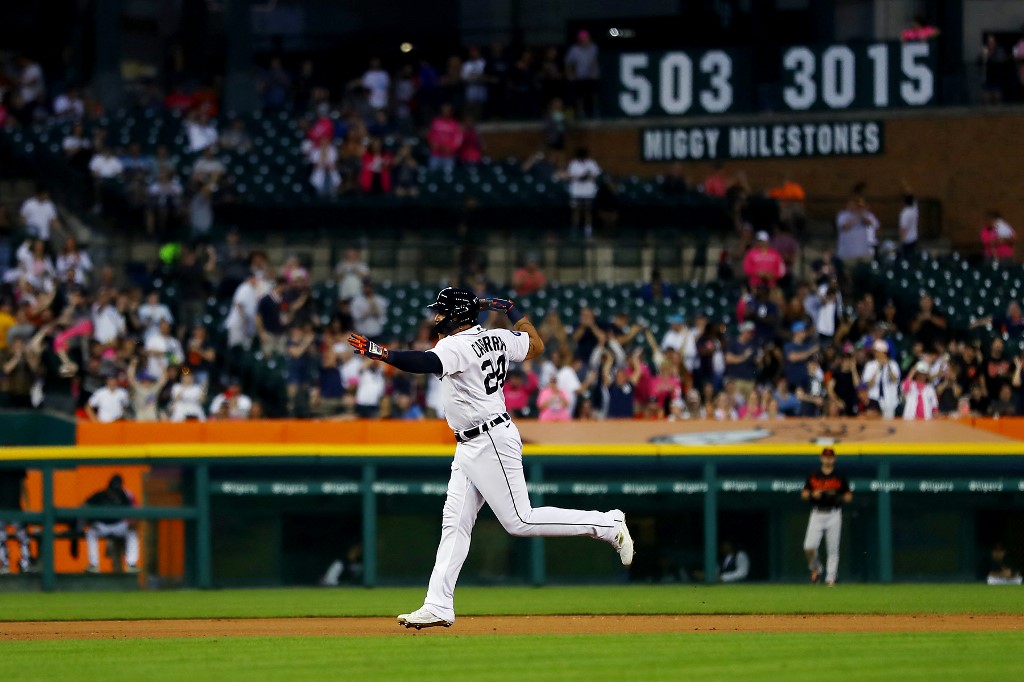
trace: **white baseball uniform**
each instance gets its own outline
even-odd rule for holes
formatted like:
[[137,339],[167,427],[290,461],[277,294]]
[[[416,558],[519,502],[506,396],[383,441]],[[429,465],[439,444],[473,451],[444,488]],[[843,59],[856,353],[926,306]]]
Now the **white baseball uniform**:
[[459,441],[455,451],[443,514],[441,538],[424,605],[436,616],[454,623],[454,591],[458,577],[469,550],[472,531],[480,508],[486,502],[507,532],[515,536],[590,536],[615,545],[616,528],[622,520],[621,513],[575,510],[552,507],[532,508],[523,471],[521,437],[507,413],[502,389],[509,363],[524,361],[529,349],[529,335],[502,329],[487,330],[478,325],[441,339],[432,351],[440,358],[443,370],[441,378],[445,418]]

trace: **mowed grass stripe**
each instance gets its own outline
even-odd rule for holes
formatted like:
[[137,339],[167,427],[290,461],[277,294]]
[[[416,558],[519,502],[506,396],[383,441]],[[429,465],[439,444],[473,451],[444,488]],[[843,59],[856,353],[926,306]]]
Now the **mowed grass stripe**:
[[[740,585],[736,586],[648,585],[523,588],[468,587],[456,591],[456,607],[458,615],[695,614],[834,614],[853,613],[876,614],[1024,614],[1024,590],[975,584],[894,585],[843,585],[832,588],[808,585]],[[311,588],[305,589],[122,592],[116,593],[33,593],[5,594],[0,601],[0,621],[27,620],[91,620],[189,618],[238,618],[372,616],[388,617],[417,608],[423,601],[423,588]]]
[[1024,678],[1024,636],[1016,633],[981,633],[871,634],[730,634],[471,637],[333,638],[254,638],[16,642],[0,645],[0,675],[3,679],[34,680],[72,679],[80,682],[130,680],[248,680],[467,680],[503,682],[583,680],[776,680],[818,682],[825,678],[852,681],[903,681],[963,680],[1004,682]]

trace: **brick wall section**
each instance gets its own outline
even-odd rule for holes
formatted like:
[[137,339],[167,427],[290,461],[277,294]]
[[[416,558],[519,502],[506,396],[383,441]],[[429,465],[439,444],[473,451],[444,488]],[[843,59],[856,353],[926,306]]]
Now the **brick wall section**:
[[[840,200],[859,179],[869,182],[868,197],[894,197],[901,192],[901,179],[905,178],[919,196],[940,200],[943,213],[942,237],[963,250],[977,250],[982,212],[990,208],[999,209],[1024,239],[1024,113],[1019,109],[1008,110],[932,112],[929,116],[897,114],[887,118],[867,112],[862,119],[885,119],[885,151],[881,156],[822,159],[745,160],[726,163],[727,171],[745,170],[754,191],[771,186],[785,170],[805,186],[809,199],[819,198]],[[664,171],[669,164],[641,162],[639,128],[649,124],[626,125],[613,123],[581,126],[570,133],[569,150],[585,144],[606,171],[620,175],[653,176]],[[540,130],[496,126],[486,132],[488,151],[495,158],[514,156],[521,158],[543,146]],[[686,172],[692,182],[700,182],[710,171],[711,163],[686,163]],[[713,122],[761,125],[800,119],[796,117],[776,121],[773,117]],[[675,121],[656,121],[648,125],[697,125],[703,121],[682,119]],[[895,229],[895,216],[880,215],[884,228]],[[1024,254],[1024,244],[1018,243],[1019,253]],[[821,115],[807,120],[824,120]]]

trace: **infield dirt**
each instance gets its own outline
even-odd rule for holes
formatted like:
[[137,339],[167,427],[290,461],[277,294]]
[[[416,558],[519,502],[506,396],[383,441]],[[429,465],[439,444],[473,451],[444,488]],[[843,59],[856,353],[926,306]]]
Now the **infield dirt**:
[[161,638],[197,637],[202,638],[263,636],[268,637],[340,636],[485,635],[677,633],[694,632],[710,633],[755,632],[759,633],[894,632],[1024,631],[1024,617],[1015,615],[856,615],[756,615],[666,616],[611,615],[593,616],[462,616],[452,628],[404,629],[392,618],[314,618],[64,621],[0,622],[0,641],[31,640]]

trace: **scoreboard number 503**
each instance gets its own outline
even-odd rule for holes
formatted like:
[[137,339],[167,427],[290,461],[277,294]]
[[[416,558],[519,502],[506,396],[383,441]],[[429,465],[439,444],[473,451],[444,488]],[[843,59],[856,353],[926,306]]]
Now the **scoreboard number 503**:
[[[932,46],[926,42],[826,45],[819,47],[797,46],[786,48],[781,55],[782,74],[781,101],[787,110],[876,108],[920,106],[932,103],[935,95]],[[737,60],[751,53],[715,50],[698,53],[677,51],[621,53],[618,57],[618,89],[615,103],[623,115],[631,117],[664,115],[671,116],[693,113],[718,114],[743,110],[746,97],[737,98],[736,93],[750,93],[755,89],[749,78],[749,65]]]

